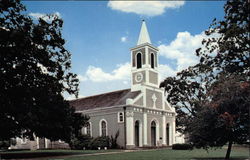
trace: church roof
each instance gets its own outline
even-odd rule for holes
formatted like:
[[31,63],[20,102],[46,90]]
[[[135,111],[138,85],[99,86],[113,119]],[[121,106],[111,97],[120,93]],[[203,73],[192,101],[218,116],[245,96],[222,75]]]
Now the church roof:
[[139,37],[137,44],[138,45],[146,43],[150,43],[151,45],[151,42],[148,31],[147,30],[147,29],[146,23],[143,19],[142,24]]
[[142,92],[138,91],[133,92],[132,93],[130,89],[124,89],[126,90],[122,90],[106,93],[97,95],[81,98],[74,100],[69,101],[70,105],[76,109],[76,111],[80,111],[84,110],[102,108],[109,107],[113,106],[126,105],[126,99],[128,98],[132,98],[132,99],[139,95]]

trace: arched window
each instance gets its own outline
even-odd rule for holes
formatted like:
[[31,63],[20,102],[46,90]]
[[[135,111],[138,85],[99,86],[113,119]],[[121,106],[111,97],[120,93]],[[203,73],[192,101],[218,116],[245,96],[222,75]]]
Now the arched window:
[[155,63],[154,65],[155,61],[155,58],[153,53],[151,53],[151,68],[154,68]]
[[91,136],[91,124],[88,122],[86,126],[86,134],[90,136]]
[[138,53],[136,57],[137,61],[137,69],[142,67],[142,58],[141,53]]
[[151,123],[151,127],[156,127],[156,125],[155,121],[152,121]]
[[105,121],[103,120],[101,123],[101,136],[107,136],[107,125]]
[[124,119],[123,112],[118,112],[118,122],[124,122]]

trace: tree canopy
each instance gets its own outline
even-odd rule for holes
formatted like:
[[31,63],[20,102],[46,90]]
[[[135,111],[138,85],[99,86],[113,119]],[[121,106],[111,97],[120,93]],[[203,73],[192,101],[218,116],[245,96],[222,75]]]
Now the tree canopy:
[[228,152],[225,159],[229,159],[232,143],[245,143],[250,140],[249,135],[249,113],[250,103],[249,99],[250,95],[249,89],[250,83],[250,75],[249,30],[249,2],[244,0],[228,0],[224,5],[225,14],[224,19],[220,21],[214,20],[209,29],[205,32],[208,37],[202,41],[202,47],[196,50],[196,55],[200,57],[200,62],[196,65],[182,71],[178,73],[176,77],[168,77],[161,83],[160,87],[164,87],[168,95],[167,100],[176,108],[177,116],[177,125],[179,125],[179,130],[188,134],[191,142],[197,147],[201,147],[205,148],[212,147],[220,147],[229,142]]
[[0,3],[0,91],[0,140],[4,140],[24,134],[32,139],[34,135],[41,137],[45,137],[54,140],[62,139],[63,140],[68,140],[73,129],[73,123],[77,120],[84,122],[86,117],[77,115],[76,116],[74,108],[70,107],[68,102],[63,98],[63,93],[74,94],[77,96],[79,82],[76,74],[70,72],[71,64],[71,53],[64,47],[65,41],[62,37],[62,32],[63,20],[54,15],[45,15],[50,18],[50,22],[42,18],[34,20],[25,13],[25,6],[21,4],[19,0],[1,0]]

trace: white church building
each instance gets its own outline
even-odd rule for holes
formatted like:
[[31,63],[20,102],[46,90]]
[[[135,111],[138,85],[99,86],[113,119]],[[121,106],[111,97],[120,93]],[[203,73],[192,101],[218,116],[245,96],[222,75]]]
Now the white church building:
[[[151,44],[150,37],[148,33],[145,21],[142,21],[142,24],[137,45],[130,49],[131,57],[131,88],[77,99],[70,101],[70,105],[76,109],[76,112],[91,116],[87,125],[87,126],[82,129],[83,134],[88,134],[93,137],[114,135],[119,131],[119,136],[116,142],[122,147],[128,149],[140,147],[145,147],[170,146],[175,143],[177,139],[184,139],[181,135],[176,135],[175,123],[176,115],[175,110],[166,100],[164,93],[164,89],[159,87],[160,79],[159,81],[158,62],[158,48]],[[62,142],[53,142],[53,144],[47,139],[43,139],[37,138],[36,141],[28,141],[23,139],[17,138],[17,145],[12,148],[58,148],[68,147]]]
[[78,99],[70,101],[70,104],[80,113],[89,115],[90,119],[86,128],[84,128],[84,133],[94,137],[115,135],[118,130],[120,134],[118,138],[118,144],[125,148],[145,147],[156,146],[168,146],[175,143],[175,118],[176,114],[175,111],[166,100],[163,88],[159,88],[158,57],[158,48],[151,44],[150,37],[148,33],[145,21],[143,21],[137,45],[130,49],[131,55],[131,88],[92,96]]

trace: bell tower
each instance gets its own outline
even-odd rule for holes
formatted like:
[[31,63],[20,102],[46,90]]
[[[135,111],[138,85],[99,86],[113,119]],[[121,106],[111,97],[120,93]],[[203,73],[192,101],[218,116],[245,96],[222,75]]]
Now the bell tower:
[[131,51],[131,71],[132,75],[131,80],[131,89],[132,91],[139,90],[143,85],[155,87],[159,87],[158,66],[158,49],[154,46],[151,43],[150,36],[149,36],[147,28],[146,23],[143,19],[142,24],[140,32],[138,41],[136,46],[130,49]]

